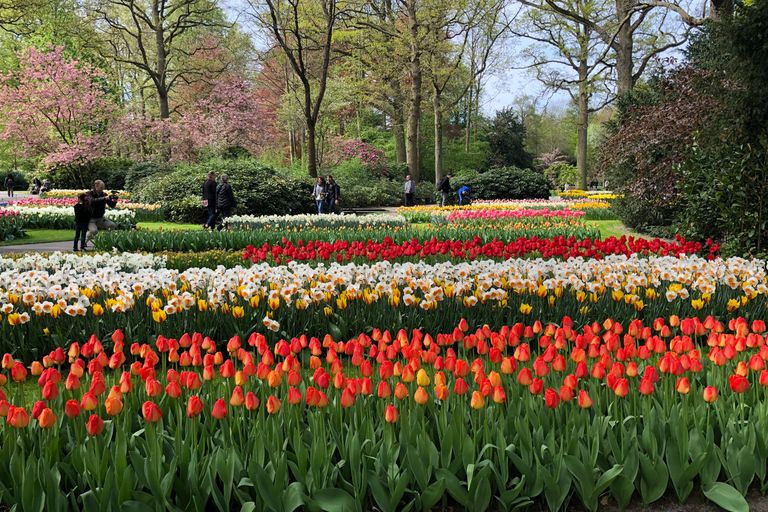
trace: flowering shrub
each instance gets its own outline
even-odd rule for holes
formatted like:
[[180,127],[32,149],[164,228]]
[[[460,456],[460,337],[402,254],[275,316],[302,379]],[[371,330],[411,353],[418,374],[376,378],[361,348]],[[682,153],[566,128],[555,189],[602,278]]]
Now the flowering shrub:
[[330,154],[332,165],[338,165],[349,160],[358,159],[375,177],[389,177],[389,166],[385,152],[368,143],[358,140],[345,139],[342,137],[334,137],[331,142],[333,148]]

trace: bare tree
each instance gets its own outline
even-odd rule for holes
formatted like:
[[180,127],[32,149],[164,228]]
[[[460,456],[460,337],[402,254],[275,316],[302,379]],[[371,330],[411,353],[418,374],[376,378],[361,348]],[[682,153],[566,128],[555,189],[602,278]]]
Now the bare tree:
[[211,0],[96,0],[89,8],[96,18],[97,24],[104,37],[109,57],[118,63],[132,66],[140,70],[150,78],[156,90],[160,119],[170,118],[169,93],[178,81],[191,82],[200,77],[223,72],[227,69],[227,62],[220,62],[203,70],[188,66],[189,58],[201,52],[217,49],[220,41],[216,38],[193,38],[190,33],[198,29],[220,29],[229,27],[216,3]]
[[302,108],[307,131],[307,149],[308,169],[310,176],[317,177],[317,127],[322,102],[325,95],[333,50],[333,35],[345,8],[340,0],[248,0],[249,9],[246,14],[253,18],[261,28],[267,30],[275,48],[280,50],[285,56],[293,72],[299,80],[302,93]]

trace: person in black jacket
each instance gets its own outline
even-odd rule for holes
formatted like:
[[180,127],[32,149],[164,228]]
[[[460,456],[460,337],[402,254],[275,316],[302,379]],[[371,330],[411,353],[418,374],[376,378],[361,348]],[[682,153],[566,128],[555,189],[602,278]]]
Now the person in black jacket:
[[86,194],[82,193],[78,195],[78,203],[74,205],[75,223],[75,234],[73,251],[78,251],[78,239],[80,239],[80,251],[86,251],[86,234],[88,231],[91,215],[91,207]]
[[441,192],[442,198],[441,207],[445,207],[448,203],[450,191],[451,191],[450,186],[450,179],[453,175],[449,173],[442,179],[438,182],[437,189]]
[[117,197],[113,195],[108,195],[104,190],[105,186],[104,182],[97,179],[94,183],[94,189],[87,192],[86,194],[89,200],[91,207],[91,212],[90,221],[88,227],[88,233],[86,237],[86,243],[91,243],[94,236],[98,233],[99,229],[114,230],[117,226],[112,222],[104,217],[107,206],[114,208],[117,203]]
[[220,230],[225,227],[226,218],[231,215],[231,210],[237,206],[233,190],[231,186],[228,182],[229,178],[227,174],[221,174],[221,182],[216,189],[216,196],[217,200],[216,205],[217,209],[217,213],[221,214],[221,219],[217,229]]
[[336,183],[331,175],[328,175],[326,181],[326,199],[328,206],[327,210],[330,215],[334,213],[334,207],[338,205],[340,194],[340,186]]
[[209,228],[213,231],[218,214],[216,213],[217,207],[217,193],[216,174],[213,170],[206,174],[206,179],[203,185],[202,189],[203,205],[207,208],[208,218],[206,222],[203,226],[204,229]]

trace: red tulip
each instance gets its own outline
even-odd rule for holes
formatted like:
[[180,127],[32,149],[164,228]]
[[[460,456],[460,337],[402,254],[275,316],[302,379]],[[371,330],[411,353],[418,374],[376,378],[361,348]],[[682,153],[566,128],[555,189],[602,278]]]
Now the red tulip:
[[399,417],[399,412],[392,404],[388,404],[385,410],[385,420],[390,423],[393,423],[397,421]]
[[28,372],[25,366],[20,362],[15,362],[11,370],[12,378],[15,382],[21,382],[25,381],[27,376]]
[[33,419],[37,419],[42,411],[46,408],[46,405],[44,401],[40,400],[35,403],[32,409],[32,417]]
[[530,386],[529,387],[531,394],[537,395],[542,393],[544,388],[544,384],[543,380],[538,379],[534,378]]
[[227,410],[225,400],[220,398],[216,402],[213,408],[212,412],[212,416],[217,419],[224,419],[227,415]]
[[87,424],[86,428],[90,435],[95,436],[101,433],[104,429],[104,421],[100,417],[95,414],[91,415]]
[[730,386],[733,392],[738,393],[743,393],[747,391],[749,387],[749,383],[747,379],[740,375],[731,375],[729,378]]
[[463,378],[457,378],[455,384],[454,388],[454,392],[458,395],[462,395],[466,394],[469,390],[469,388],[467,384],[464,380]]
[[187,406],[187,416],[190,418],[194,418],[198,416],[202,413],[204,408],[203,404],[201,400],[198,396],[194,395],[189,398]]
[[292,405],[300,404],[302,400],[302,396],[300,391],[294,387],[290,387],[288,395],[288,403]]
[[617,396],[621,397],[625,397],[628,393],[628,379],[619,379],[614,386],[614,391]]
[[506,401],[506,397],[504,389],[500,386],[496,386],[493,391],[493,395],[492,398],[494,402],[499,403],[503,403]]
[[548,408],[553,409],[557,407],[560,403],[560,397],[557,392],[553,389],[547,388],[545,392],[545,403]]
[[575,395],[574,390],[569,387],[565,385],[564,384],[561,388],[560,392],[560,396],[563,402],[569,402],[573,399]]
[[73,418],[79,416],[81,409],[80,405],[75,399],[69,399],[65,405],[65,415],[69,417],[69,418]]
[[645,377],[640,382],[639,389],[640,393],[644,395],[651,395],[654,390],[653,384],[649,378]]
[[154,402],[146,401],[142,407],[142,412],[144,417],[147,422],[153,423],[159,421],[162,417],[162,413],[160,409]]
[[259,405],[259,399],[255,395],[255,394],[251,392],[247,392],[245,399],[245,405],[247,410],[255,410]]
[[168,396],[175,399],[180,397],[181,393],[181,388],[178,381],[170,381],[168,385],[166,386],[165,391]]

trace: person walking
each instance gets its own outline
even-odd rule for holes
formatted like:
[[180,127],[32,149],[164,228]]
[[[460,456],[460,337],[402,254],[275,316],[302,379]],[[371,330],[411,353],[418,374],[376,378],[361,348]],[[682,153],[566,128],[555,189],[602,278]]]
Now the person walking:
[[78,194],[78,203],[74,204],[75,224],[75,234],[73,251],[78,252],[78,240],[80,240],[80,251],[86,251],[86,235],[88,231],[91,215],[91,208],[88,197],[85,193]]
[[465,186],[458,189],[459,199],[459,206],[467,205],[471,204],[471,197],[470,199],[471,192],[470,187]]
[[340,195],[340,187],[335,181],[331,175],[328,175],[326,182],[326,198],[328,206],[328,213],[331,214],[336,213],[335,208],[338,204],[339,199]]
[[450,179],[453,175],[449,173],[444,178],[439,181],[437,185],[437,189],[441,192],[442,198],[441,207],[445,207],[448,202],[449,198],[450,190]]
[[327,192],[325,179],[322,177],[318,177],[312,195],[315,199],[317,206],[318,210],[318,214],[323,214],[323,204],[324,204]]
[[405,201],[404,206],[409,207],[414,206],[415,182],[410,175],[407,175],[404,189],[405,191]]
[[8,194],[8,197],[13,197],[14,195],[14,178],[13,176],[10,172],[5,178],[4,182],[4,186],[7,190]]
[[90,220],[88,226],[88,232],[86,236],[86,244],[91,243],[94,236],[98,233],[99,229],[114,230],[117,226],[112,222],[104,217],[107,206],[114,208],[117,203],[117,197],[113,195],[108,195],[104,190],[105,186],[104,182],[97,179],[94,183],[94,188],[86,193],[86,195],[91,206],[91,211]]
[[31,193],[34,194],[39,194],[41,186],[41,182],[39,178],[38,177],[34,177],[33,182],[33,187]]
[[237,204],[232,187],[229,183],[229,178],[227,174],[221,174],[221,181],[216,189],[216,206],[217,214],[222,215],[217,229],[220,230],[225,228],[226,218],[230,216],[232,209],[236,208]]
[[216,174],[213,170],[206,174],[206,179],[202,187],[203,205],[207,208],[208,218],[206,222],[203,226],[203,230],[209,228],[213,230],[215,226],[216,219],[218,215],[216,212],[217,208],[217,193]]

